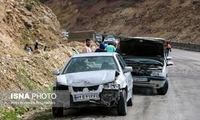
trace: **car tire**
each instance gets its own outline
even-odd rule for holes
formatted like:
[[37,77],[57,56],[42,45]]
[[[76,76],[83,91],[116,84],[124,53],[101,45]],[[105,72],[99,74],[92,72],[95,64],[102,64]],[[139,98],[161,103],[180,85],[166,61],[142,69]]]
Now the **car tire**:
[[128,106],[133,106],[132,97],[128,100],[127,105]]
[[168,89],[168,81],[166,81],[163,87],[158,89],[157,88],[157,93],[160,95],[165,95],[167,93]]
[[62,107],[52,107],[52,111],[53,117],[58,118],[59,117],[63,117],[64,113],[64,108]]
[[133,106],[133,100],[132,102],[133,98],[133,87],[132,90],[131,95],[132,95],[130,99],[128,100],[127,105],[128,106]]
[[126,92],[124,89],[121,93],[120,91],[120,98],[118,102],[117,111],[118,111],[118,115],[123,116],[125,116],[127,113],[127,106],[126,97],[127,99],[126,95],[127,97]]

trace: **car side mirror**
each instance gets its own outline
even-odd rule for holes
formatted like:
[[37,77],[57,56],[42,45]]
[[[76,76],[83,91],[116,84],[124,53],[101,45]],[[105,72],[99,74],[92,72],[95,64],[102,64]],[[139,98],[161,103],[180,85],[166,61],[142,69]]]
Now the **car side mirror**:
[[171,56],[167,56],[167,60],[172,60],[172,57]]
[[173,61],[167,61],[167,66],[171,66],[174,65]]
[[60,75],[60,71],[61,70],[57,69],[53,71],[53,75],[57,75],[55,76]]
[[128,67],[125,67],[123,71],[125,73],[134,71],[132,70],[134,69],[130,66],[126,66]]

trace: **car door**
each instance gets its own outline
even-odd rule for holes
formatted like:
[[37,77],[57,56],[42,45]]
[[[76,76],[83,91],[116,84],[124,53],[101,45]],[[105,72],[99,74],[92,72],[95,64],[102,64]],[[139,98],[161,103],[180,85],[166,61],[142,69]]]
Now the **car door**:
[[[124,75],[126,79],[128,90],[127,96],[128,95],[127,97],[128,99],[132,97],[133,82],[133,79],[131,73],[132,72],[124,72]],[[117,55],[117,58],[119,62],[121,67],[122,67],[122,70],[124,70],[127,65],[126,64],[122,57],[119,55]]]

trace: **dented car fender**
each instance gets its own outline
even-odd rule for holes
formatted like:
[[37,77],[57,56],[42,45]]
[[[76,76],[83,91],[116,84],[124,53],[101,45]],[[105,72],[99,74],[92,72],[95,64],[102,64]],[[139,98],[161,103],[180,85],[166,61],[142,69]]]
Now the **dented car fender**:
[[120,89],[122,89],[126,88],[127,84],[125,76],[122,74],[121,73],[118,77],[117,76],[116,83],[120,85]]

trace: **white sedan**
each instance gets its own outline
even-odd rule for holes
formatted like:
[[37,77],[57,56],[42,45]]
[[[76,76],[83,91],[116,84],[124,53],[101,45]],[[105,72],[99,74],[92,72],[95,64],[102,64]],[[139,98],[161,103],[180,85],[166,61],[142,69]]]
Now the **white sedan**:
[[127,115],[127,106],[132,106],[132,101],[133,93],[132,95],[133,83],[133,79],[131,74],[132,68],[127,66],[122,58],[119,54],[115,53],[108,53],[88,53],[76,55],[71,58],[67,63],[62,70],[54,73],[57,77],[56,83],[54,87],[54,90],[57,96],[57,98],[53,100],[54,104],[52,108],[53,116],[58,117],[63,116],[64,109],[69,108],[95,107],[96,106],[113,107],[117,109],[119,115]]

